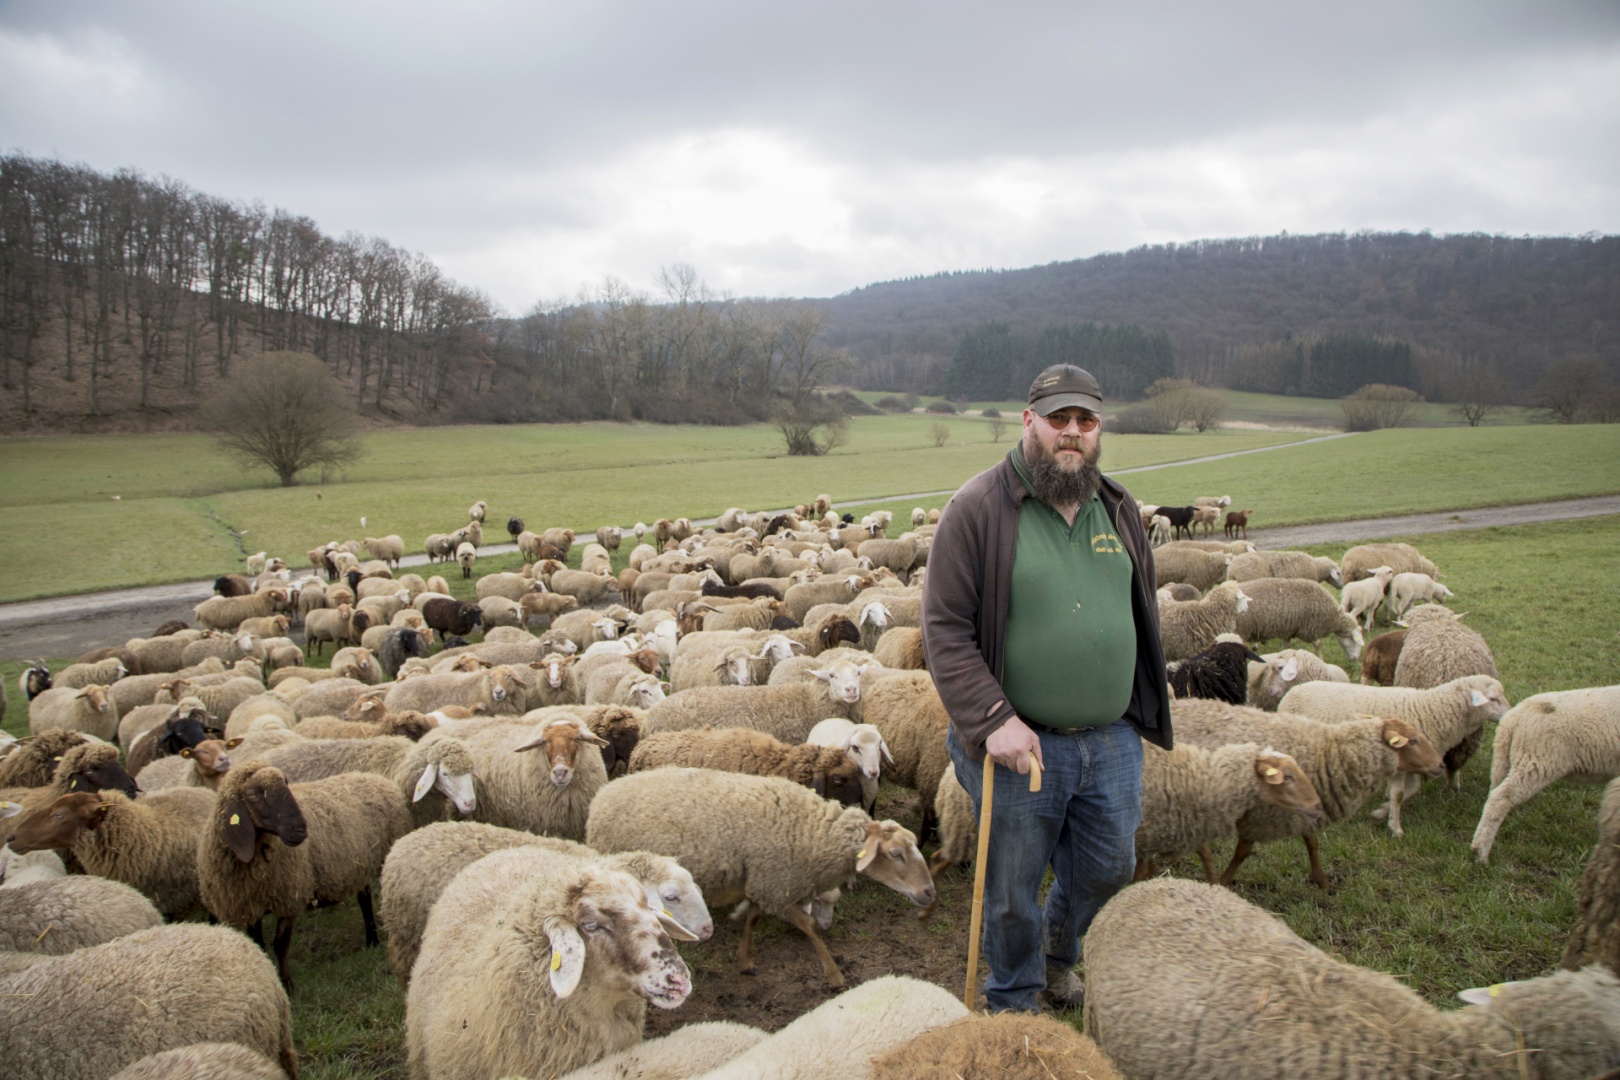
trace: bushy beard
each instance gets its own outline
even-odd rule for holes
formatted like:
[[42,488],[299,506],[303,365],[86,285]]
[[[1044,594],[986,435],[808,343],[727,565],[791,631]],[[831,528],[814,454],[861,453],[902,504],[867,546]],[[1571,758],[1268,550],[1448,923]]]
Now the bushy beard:
[[1100,437],[1089,451],[1078,438],[1059,439],[1058,450],[1069,448],[1079,450],[1082,456],[1077,464],[1061,460],[1038,440],[1033,438],[1025,441],[1024,450],[1025,460],[1036,495],[1052,507],[1084,506],[1101,486],[1101,474],[1097,464],[1100,457]]

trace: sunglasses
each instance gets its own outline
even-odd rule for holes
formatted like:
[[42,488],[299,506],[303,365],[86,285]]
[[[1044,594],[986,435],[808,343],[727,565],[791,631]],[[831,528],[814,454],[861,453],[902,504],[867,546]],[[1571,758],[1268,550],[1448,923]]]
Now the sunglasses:
[[1086,412],[1071,413],[1059,411],[1043,417],[1045,421],[1054,431],[1061,432],[1067,429],[1070,423],[1076,423],[1081,433],[1093,431],[1100,425],[1100,418],[1097,414]]

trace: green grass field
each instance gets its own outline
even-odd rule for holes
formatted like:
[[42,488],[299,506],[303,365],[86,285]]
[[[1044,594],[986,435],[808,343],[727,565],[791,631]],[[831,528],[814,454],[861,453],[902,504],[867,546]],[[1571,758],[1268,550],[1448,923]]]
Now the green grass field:
[[[243,555],[263,549],[303,566],[305,550],[329,540],[399,533],[414,552],[427,534],[458,528],[471,501],[481,497],[491,505],[485,543],[504,542],[506,518],[521,515],[531,528],[652,521],[661,516],[713,517],[729,506],[775,508],[828,492],[842,509],[855,511],[916,501],[936,507],[963,481],[1007,452],[1018,428],[992,443],[985,420],[908,415],[853,419],[848,444],[821,458],[787,458],[773,429],[607,424],[490,426],[384,431],[366,435],[367,455],[341,476],[281,489],[261,470],[242,470],[203,436],[108,436],[0,441],[0,458],[10,482],[0,494],[0,509],[13,521],[49,522],[48,528],[0,532],[0,602],[206,578],[240,568]],[[1243,431],[1107,437],[1103,465],[1109,471],[1165,467],[1121,476],[1141,500],[1179,506],[1198,494],[1231,494],[1237,507],[1253,507],[1257,527],[1616,493],[1620,486],[1620,426],[1519,427],[1404,429],[1364,434],[1194,465],[1174,462],[1301,442],[1306,433]],[[42,572],[38,552],[48,539],[52,566],[72,567],[72,573]],[[951,429],[949,442],[936,448],[929,430],[938,421]]]

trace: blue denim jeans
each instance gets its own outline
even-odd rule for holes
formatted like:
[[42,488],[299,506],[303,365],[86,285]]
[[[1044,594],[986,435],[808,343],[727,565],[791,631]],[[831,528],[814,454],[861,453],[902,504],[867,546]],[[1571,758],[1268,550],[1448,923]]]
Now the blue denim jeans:
[[[1080,959],[1080,939],[1104,902],[1131,881],[1135,868],[1134,837],[1141,818],[1142,742],[1135,729],[1123,720],[1108,725],[1076,729],[1071,733],[1038,732],[1045,767],[1041,792],[1030,793],[1027,778],[997,764],[983,910],[983,955],[988,971],[984,992],[989,1009],[1038,1011],[1047,967],[1070,968]],[[952,728],[946,739],[958,779],[973,799],[976,814],[981,809],[983,766],[968,758]],[[1048,865],[1055,873],[1043,906],[1039,891]]]

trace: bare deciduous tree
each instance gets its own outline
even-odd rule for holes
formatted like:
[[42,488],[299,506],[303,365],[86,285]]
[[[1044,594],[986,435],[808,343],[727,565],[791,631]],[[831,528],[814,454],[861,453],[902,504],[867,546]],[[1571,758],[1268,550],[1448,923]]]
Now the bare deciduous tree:
[[322,361],[312,355],[292,352],[266,353],[239,365],[233,378],[222,385],[204,409],[204,419],[222,447],[252,465],[263,465],[275,472],[283,487],[294,486],[298,473],[312,467],[332,467],[351,463],[362,454],[354,405]]
[[1411,421],[1422,398],[1417,392],[1405,387],[1382,384],[1369,384],[1340,400],[1346,431],[1369,431],[1404,426]]
[[936,421],[931,425],[929,434],[933,444],[937,448],[942,447],[949,441],[950,433],[950,427],[942,421]]

